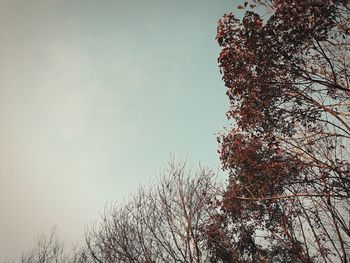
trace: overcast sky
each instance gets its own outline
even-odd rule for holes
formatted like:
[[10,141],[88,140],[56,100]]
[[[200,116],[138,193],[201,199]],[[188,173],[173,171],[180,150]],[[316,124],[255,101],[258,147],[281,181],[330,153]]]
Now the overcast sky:
[[216,61],[219,49],[215,40],[217,20],[225,12],[234,10],[237,4],[231,0],[0,0],[0,203],[0,260],[17,257],[22,251],[32,246],[34,238],[41,232],[48,232],[53,225],[57,226],[61,236],[70,242],[83,236],[84,227],[97,219],[107,201],[120,200],[136,190],[139,185],[150,182],[169,159],[171,154],[187,159],[194,169],[199,163],[217,169],[219,164],[215,134],[226,124],[225,115],[228,104]]

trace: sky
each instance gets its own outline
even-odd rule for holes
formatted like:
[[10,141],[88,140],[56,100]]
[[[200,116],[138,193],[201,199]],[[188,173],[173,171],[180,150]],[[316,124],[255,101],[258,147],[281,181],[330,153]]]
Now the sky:
[[52,226],[57,226],[60,236],[69,242],[82,238],[85,227],[98,219],[106,203],[110,201],[121,201],[143,184],[147,184],[159,175],[160,170],[172,156],[186,160],[194,170],[199,164],[216,169],[220,166],[217,151],[216,135],[226,123],[225,112],[229,109],[224,87],[217,65],[219,49],[215,39],[217,21],[220,16],[236,9],[237,3],[233,0],[6,0],[0,0],[0,214],[0,262],[16,257],[32,246],[35,238],[38,234],[49,231]]

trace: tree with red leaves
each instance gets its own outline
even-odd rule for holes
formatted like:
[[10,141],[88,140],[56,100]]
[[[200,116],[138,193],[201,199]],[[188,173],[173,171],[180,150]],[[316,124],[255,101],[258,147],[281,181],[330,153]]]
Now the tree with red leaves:
[[216,203],[221,210],[208,221],[207,238],[214,259],[228,262],[350,262],[350,256],[350,76],[350,0],[262,0],[240,5],[238,9],[246,9],[242,20],[236,18],[232,13],[224,15],[218,24],[217,40],[222,49],[218,59],[230,104],[227,115],[234,125],[217,138],[221,146],[219,151],[223,169],[229,171],[229,182],[224,196]]

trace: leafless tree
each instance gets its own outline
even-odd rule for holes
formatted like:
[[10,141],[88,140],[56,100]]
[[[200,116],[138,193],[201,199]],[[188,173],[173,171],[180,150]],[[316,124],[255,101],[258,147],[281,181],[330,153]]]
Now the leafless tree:
[[178,164],[171,162],[167,170],[156,184],[151,185],[150,189],[142,188],[126,202],[106,208],[100,224],[88,230],[86,236],[86,241],[91,261],[100,263],[121,262],[198,262],[206,262],[210,256],[204,246],[202,235],[202,227],[210,212],[209,203],[217,193],[218,187],[213,180],[214,173],[206,169],[201,169],[194,174],[187,171],[184,163]]
[[64,243],[60,238],[58,234],[57,230],[54,226],[51,231],[49,235],[42,234],[37,237],[35,247],[22,254],[19,260],[7,261],[13,263],[17,262],[24,263],[83,263],[87,262],[88,257],[86,256],[86,252],[78,247],[74,247],[67,252],[65,248]]

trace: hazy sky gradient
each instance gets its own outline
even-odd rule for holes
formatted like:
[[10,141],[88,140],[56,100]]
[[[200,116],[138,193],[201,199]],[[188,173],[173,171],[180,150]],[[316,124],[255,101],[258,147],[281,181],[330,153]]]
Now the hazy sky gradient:
[[99,214],[108,200],[121,200],[137,189],[139,184],[146,183],[155,178],[160,168],[165,165],[171,154],[188,159],[194,169],[200,161],[203,165],[217,168],[219,164],[215,134],[226,123],[225,116],[228,104],[216,61],[219,50],[215,41],[217,19],[224,13],[235,8],[236,3],[232,0],[31,0],[0,0],[0,171],[0,261],[18,256],[22,251],[32,246],[33,240],[39,233],[49,231],[51,226],[57,225],[61,236],[70,241],[82,237],[86,225],[99,218]]

